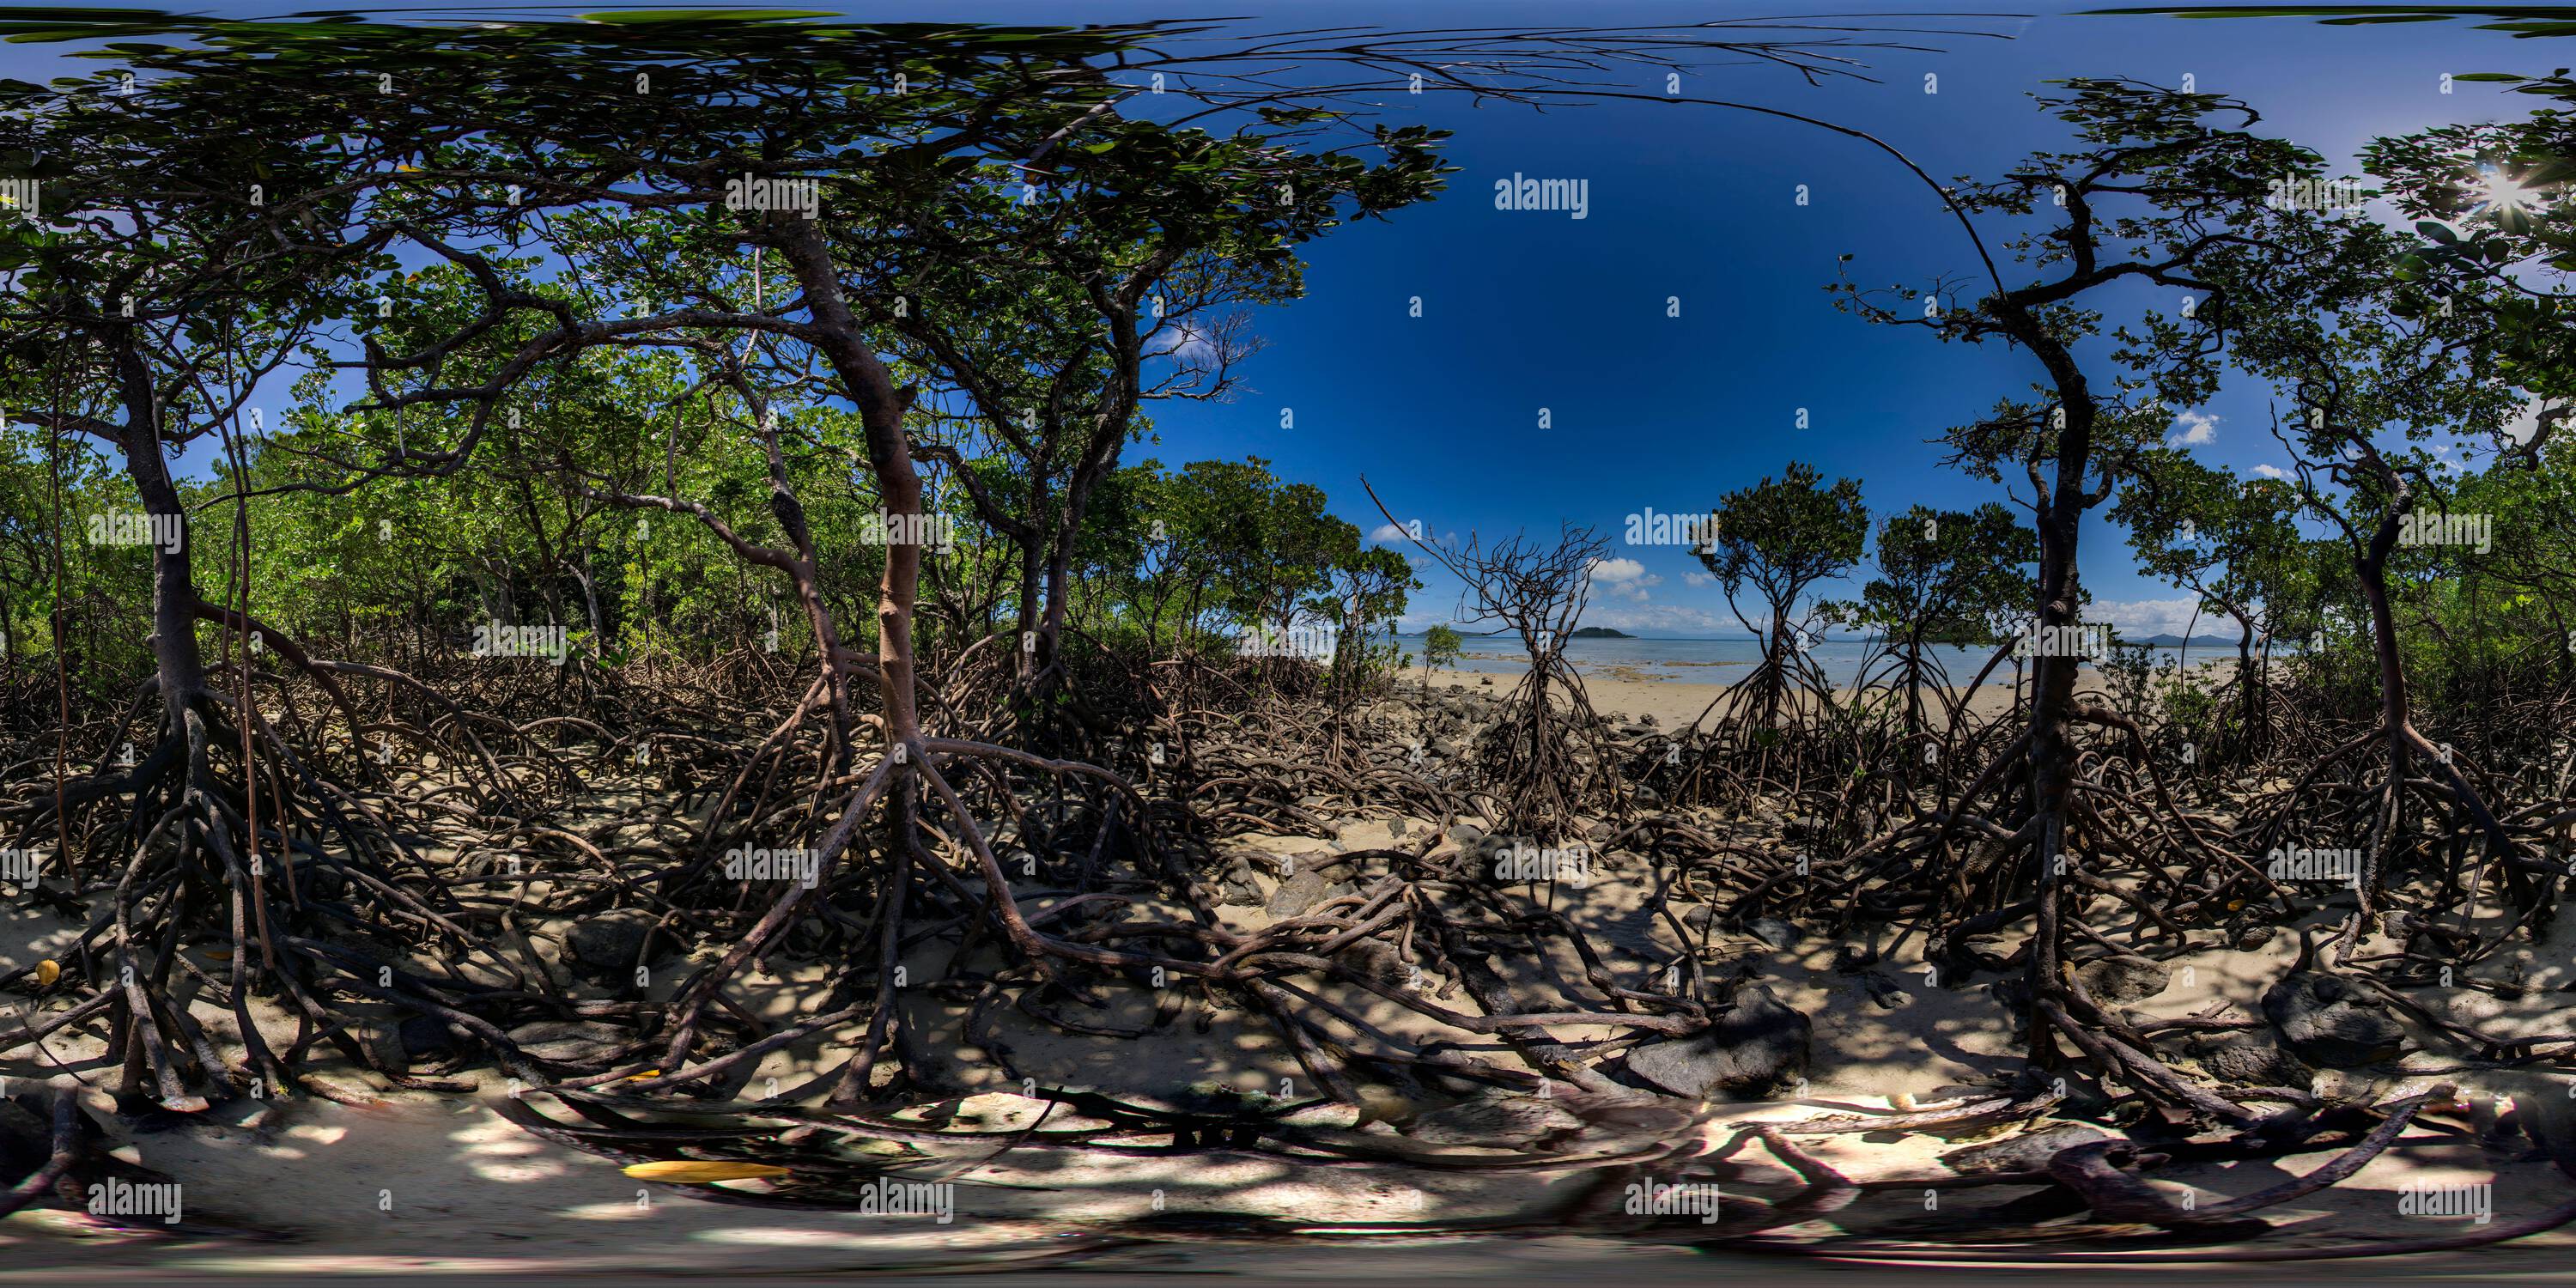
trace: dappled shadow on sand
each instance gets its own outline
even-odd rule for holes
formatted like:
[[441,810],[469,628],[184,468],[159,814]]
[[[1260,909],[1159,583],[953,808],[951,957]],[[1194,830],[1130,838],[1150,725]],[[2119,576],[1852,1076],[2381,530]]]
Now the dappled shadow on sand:
[[[1474,1172],[1301,1157],[1290,1131],[1245,1147],[1172,1152],[1166,1144],[1098,1136],[1106,1123],[1057,1101],[994,1091],[940,1106],[944,1130],[989,1132],[965,1149],[878,1137],[798,1137],[796,1123],[768,1122],[755,1131],[666,1113],[633,1131],[602,1130],[548,1097],[415,1099],[362,1109],[319,1102],[233,1106],[127,1140],[143,1161],[185,1184],[190,1228],[269,1231],[277,1241],[79,1227],[57,1217],[0,1224],[0,1274],[192,1275],[706,1273],[906,1275],[970,1270],[1197,1271],[1259,1280],[1419,1274],[1544,1283],[1615,1267],[1626,1282],[1673,1283],[1739,1269],[1771,1280],[1868,1262],[1966,1259],[1999,1265],[2113,1256],[2160,1262],[2315,1254],[2397,1236],[2469,1235],[2526,1219],[2571,1197],[2565,1177],[2439,1129],[2411,1134],[2343,1185],[2263,1213],[2276,1228],[2259,1239],[2187,1246],[2146,1228],[2092,1225],[2081,1211],[2050,1210],[2042,1177],[1995,1185],[1949,1174],[1930,1157],[1963,1142],[1913,1132],[1799,1136],[1797,1154],[1852,1179],[1846,1207],[1717,1244],[1744,1213],[1814,1192],[1789,1166],[1720,1124],[1644,1168],[1612,1166],[1541,1172]],[[2508,1280],[2561,1273],[2576,1243],[2562,1230],[2509,1245],[2351,1264],[2358,1277],[2469,1273]],[[2251,1162],[2165,1167],[2151,1173],[2167,1197],[2209,1207],[2315,1170],[2330,1153]],[[776,1159],[789,1175],[710,1186],[639,1182],[622,1165],[653,1157]],[[1713,1186],[1719,1212],[1624,1220],[1626,1185]],[[2410,1191],[2488,1184],[2494,1223],[2404,1215]],[[884,1185],[953,1185],[928,1212],[887,1214]],[[597,1131],[584,1146],[527,1132],[512,1119]],[[1808,1119],[1813,1108],[1730,1106],[1747,1118]]]

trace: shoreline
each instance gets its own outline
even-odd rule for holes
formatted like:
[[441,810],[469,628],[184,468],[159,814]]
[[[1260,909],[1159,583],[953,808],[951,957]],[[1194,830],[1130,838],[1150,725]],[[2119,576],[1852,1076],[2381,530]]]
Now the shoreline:
[[[1709,682],[1664,678],[1627,662],[1576,668],[1595,711],[1616,724],[1650,717],[1658,727],[1677,729],[1693,727],[1731,687],[1732,680]],[[1430,673],[1418,663],[1405,668],[1399,687],[1413,689],[1427,681],[1434,690],[1465,688],[1506,692],[1527,673],[1525,668],[1506,671],[1445,670]],[[2016,690],[2009,672],[1999,668],[1996,678],[1979,687],[1966,704],[1969,714],[1988,719],[2010,709]],[[2233,675],[2233,657],[2193,664],[2212,683],[2223,683]],[[2088,668],[2079,673],[2078,694],[2097,694],[2109,692],[2100,670]],[[1837,700],[1849,701],[1857,691],[1850,685],[1835,689]],[[1690,663],[1702,667],[1750,667],[1739,663]],[[1936,705],[1933,688],[1924,689],[1927,705]],[[1946,691],[1954,700],[1965,686],[1953,685]]]

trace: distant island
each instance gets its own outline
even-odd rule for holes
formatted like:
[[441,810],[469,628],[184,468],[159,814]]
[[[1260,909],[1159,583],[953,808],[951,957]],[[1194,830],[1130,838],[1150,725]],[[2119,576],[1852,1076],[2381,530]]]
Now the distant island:
[[1629,639],[1638,638],[1624,632],[1611,628],[1595,626],[1577,628],[1571,634],[1570,639]]

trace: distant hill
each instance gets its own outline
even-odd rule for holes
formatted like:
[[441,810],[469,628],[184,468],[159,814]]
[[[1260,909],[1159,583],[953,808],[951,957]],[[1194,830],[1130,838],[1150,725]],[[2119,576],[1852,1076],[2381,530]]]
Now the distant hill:
[[1593,626],[1579,628],[1572,632],[1570,638],[1581,639],[1632,639],[1636,637],[1612,628]]
[[[2127,639],[2123,643],[2141,643],[2158,647],[2176,648],[2184,646],[2186,641],[2183,637],[2168,633],[2161,633],[2140,639]],[[2187,642],[2191,648],[2216,647],[2234,649],[2239,641],[2231,638],[2212,637],[2191,637]]]

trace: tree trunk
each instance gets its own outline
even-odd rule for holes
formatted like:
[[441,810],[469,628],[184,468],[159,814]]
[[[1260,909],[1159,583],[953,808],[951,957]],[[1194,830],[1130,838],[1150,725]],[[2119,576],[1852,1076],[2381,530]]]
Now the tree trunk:
[[128,418],[119,440],[127,471],[147,514],[153,519],[152,531],[178,531],[179,541],[153,543],[153,633],[150,640],[167,718],[166,733],[177,736],[185,729],[184,712],[206,692],[206,676],[195,633],[197,596],[194,590],[191,543],[186,532],[186,513],[170,476],[160,440],[158,410],[149,371],[141,356],[127,346],[115,355]]
[[2364,553],[2356,562],[2356,574],[2371,616],[2374,649],[2382,688],[2382,720],[2385,739],[2389,800],[2381,843],[2373,845],[2361,902],[2365,915],[2375,906],[2384,888],[2386,856],[2402,823],[2409,758],[2409,703],[2396,629],[2386,587],[2386,561],[2398,534],[2400,517],[2411,503],[2412,490],[2401,483],[2383,511]]
[[[818,329],[817,344],[861,415],[868,454],[888,516],[901,531],[918,532],[923,490],[903,424],[909,396],[896,388],[892,375],[861,337],[862,329],[847,303],[819,229],[801,221],[779,221],[777,245],[799,280]],[[913,543],[888,543],[878,599],[880,689],[889,742],[914,743],[920,738],[916,701],[912,624],[920,571],[920,545]],[[826,638],[821,645],[826,667],[833,667],[834,642]]]

